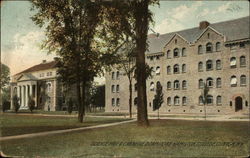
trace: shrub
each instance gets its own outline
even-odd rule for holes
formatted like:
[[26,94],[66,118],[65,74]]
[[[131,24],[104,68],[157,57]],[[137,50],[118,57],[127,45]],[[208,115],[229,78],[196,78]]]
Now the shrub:
[[17,113],[20,107],[19,100],[19,98],[15,95],[14,94],[13,101],[14,111]]
[[71,97],[68,102],[68,108],[67,109],[69,114],[71,114],[73,110],[73,102]]
[[8,101],[4,101],[3,104],[3,112],[10,109],[10,102]]
[[30,111],[31,111],[32,113],[35,108],[35,103],[34,99],[30,96],[29,97],[28,106]]

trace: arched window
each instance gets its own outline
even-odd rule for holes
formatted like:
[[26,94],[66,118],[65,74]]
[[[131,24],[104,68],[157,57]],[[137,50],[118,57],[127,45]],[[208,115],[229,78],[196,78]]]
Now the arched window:
[[240,65],[241,67],[245,67],[246,65],[246,60],[245,56],[241,56],[240,59]]
[[[154,72],[154,67],[152,67],[150,68],[151,72],[151,77],[149,78],[153,78],[153,77],[155,70]],[[134,78],[136,73],[134,70]]]
[[114,86],[113,84],[111,90],[113,94],[115,91],[115,84]]
[[221,60],[217,60],[216,63],[216,69],[219,70],[221,69]]
[[182,82],[182,89],[186,89],[187,87],[187,82],[188,81],[184,80]]
[[182,73],[185,73],[186,71],[186,64],[183,64],[182,67]]
[[174,57],[179,57],[179,50],[180,49],[176,48],[174,50]]
[[208,60],[206,63],[206,70],[209,71],[209,70],[213,70],[213,65],[212,60]]
[[167,74],[171,74],[171,66],[167,66]]
[[171,89],[171,82],[169,80],[167,83],[167,89]]
[[216,51],[220,51],[221,49],[221,44],[222,43],[218,42],[216,44]]
[[158,65],[156,68],[156,75],[160,75],[160,67]]
[[216,100],[216,104],[219,105],[223,104],[222,103],[222,97],[221,96],[217,96]]
[[207,98],[207,104],[213,104],[213,96],[212,95],[208,95]]
[[186,52],[186,48],[182,48],[182,55],[183,57],[187,55]]
[[157,88],[161,88],[161,85],[160,81],[156,81],[158,82],[156,84]]
[[171,105],[171,97],[168,97],[167,100],[167,105]]
[[202,49],[202,45],[199,45],[198,48],[198,54],[202,54],[203,53]]
[[216,81],[216,87],[219,88],[221,87],[221,78],[217,78]]
[[211,53],[212,51],[212,47],[213,49],[212,42],[211,44],[210,42],[206,44],[206,53]]
[[230,60],[230,67],[232,68],[236,68],[236,58],[235,57],[231,57]]
[[134,106],[137,106],[137,98],[138,97],[134,98]]
[[47,83],[47,92],[51,92],[51,83]]
[[170,59],[171,57],[171,52],[172,51],[168,50],[166,56],[167,54],[167,58]]
[[174,71],[173,69],[174,73],[175,74],[179,73],[179,65],[177,64],[174,65]]
[[178,96],[175,96],[174,99],[174,105],[179,105],[180,104],[180,100]]
[[213,80],[210,76],[209,78],[207,78],[206,82],[208,87],[213,87]]
[[154,83],[155,82],[151,82],[150,85],[150,91],[154,91],[154,86],[155,88]]
[[119,71],[117,71],[116,78],[117,79],[119,79],[120,75]]
[[116,88],[116,92],[119,93],[119,85],[117,85]]
[[237,80],[236,76],[231,76],[231,80],[230,81],[231,87],[233,87],[237,86]]
[[245,86],[246,84],[246,76],[245,75],[241,75],[240,78],[240,84],[241,86]]
[[180,81],[176,80],[174,82],[174,89],[176,90],[180,88],[179,82]]
[[204,63],[200,62],[198,64],[198,71],[203,71],[203,64]]
[[116,106],[118,106],[119,108],[120,104],[120,98],[117,98],[116,101]]
[[137,83],[135,83],[134,86],[134,91],[137,91]]
[[201,96],[199,96],[199,104],[202,105],[203,103],[203,97]]
[[187,99],[184,95],[184,97],[182,97],[182,105],[186,105],[187,103]]
[[112,106],[115,106],[115,100],[116,99],[112,98]]
[[115,80],[115,72],[112,72],[112,80]]
[[199,87],[201,90],[204,86],[204,83],[202,79],[200,79],[199,82]]

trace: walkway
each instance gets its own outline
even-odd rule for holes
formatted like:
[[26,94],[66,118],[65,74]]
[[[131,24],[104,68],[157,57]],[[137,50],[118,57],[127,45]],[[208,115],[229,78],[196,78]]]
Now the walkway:
[[123,124],[128,123],[134,122],[137,120],[128,120],[130,121],[126,121],[111,123],[105,124],[93,126],[85,127],[76,128],[72,129],[59,130],[53,131],[42,132],[27,134],[12,136],[0,137],[0,142],[2,141],[18,139],[25,138],[29,138],[41,136],[53,135],[56,134],[67,133],[75,131],[82,131],[90,129],[96,129],[105,127],[109,127]]

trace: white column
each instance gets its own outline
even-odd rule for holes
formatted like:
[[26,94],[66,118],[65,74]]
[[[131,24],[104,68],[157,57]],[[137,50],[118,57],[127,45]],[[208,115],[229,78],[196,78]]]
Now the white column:
[[10,102],[11,100],[11,105],[10,109],[14,109],[13,106],[13,99],[14,93],[13,95],[14,91],[14,88],[16,87],[12,86],[11,87],[11,96],[10,100],[11,98]]
[[35,85],[35,93],[34,91],[35,95],[35,105],[37,108],[37,85],[35,83],[34,87]]
[[56,82],[56,78],[54,81],[54,85],[53,90],[54,88],[54,95],[53,93],[54,98],[53,103],[54,101],[53,107],[54,105],[54,110],[57,110],[55,109],[56,107],[56,85],[57,87]]
[[33,84],[29,85],[30,89],[29,87],[30,93],[29,95],[33,98],[32,94],[33,92],[32,91],[33,89],[32,85]]
[[28,104],[28,95],[29,97],[28,90],[28,85],[26,85],[26,94],[25,105],[27,108]]
[[22,105],[24,108],[25,104],[25,86],[22,86],[22,90],[23,88],[22,93]]

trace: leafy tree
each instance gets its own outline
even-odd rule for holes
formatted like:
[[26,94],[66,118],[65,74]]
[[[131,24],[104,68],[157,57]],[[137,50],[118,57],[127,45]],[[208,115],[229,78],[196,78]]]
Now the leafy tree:
[[14,112],[15,111],[17,113],[20,107],[19,101],[20,99],[16,96],[18,95],[14,95],[12,99],[13,99]]
[[35,101],[30,95],[29,97],[28,100],[29,98],[28,102],[28,106],[30,111],[31,111],[32,113],[35,108]]
[[164,101],[162,90],[162,87],[160,83],[158,85],[157,83],[156,91],[156,95],[154,96],[153,105],[153,111],[158,110],[158,120],[159,118],[159,110],[161,106]]
[[96,86],[93,90],[93,93],[91,97],[91,102],[94,107],[98,107],[101,108],[105,106],[105,85],[98,85],[100,86]]
[[71,114],[73,110],[73,102],[72,98],[69,98],[67,111],[68,111],[69,114]]
[[4,64],[1,63],[0,74],[1,74],[0,83],[0,92],[1,90],[0,97],[0,107],[3,111],[4,110],[3,103],[7,104],[7,102],[10,102],[10,94],[9,96],[10,92],[9,84],[10,78],[10,71],[8,66]]

